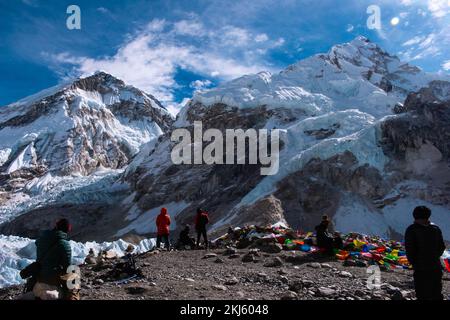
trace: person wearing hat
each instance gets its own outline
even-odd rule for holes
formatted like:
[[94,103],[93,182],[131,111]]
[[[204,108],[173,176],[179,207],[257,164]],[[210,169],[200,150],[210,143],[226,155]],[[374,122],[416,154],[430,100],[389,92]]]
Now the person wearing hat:
[[431,211],[428,207],[420,206],[413,210],[414,223],[408,227],[405,233],[405,246],[407,258],[414,270],[414,283],[417,300],[443,300],[442,289],[442,266],[440,262],[440,258],[445,250],[445,245],[440,227],[430,222]]
[[67,289],[67,284],[63,277],[67,275],[67,270],[71,263],[72,252],[68,238],[68,234],[71,230],[71,225],[67,219],[61,219],[56,222],[54,229],[44,231],[40,237],[36,241],[36,260],[39,265],[39,269],[37,277],[37,282],[34,287],[33,291],[38,298],[45,298],[45,293],[51,291],[59,293],[53,296],[59,299],[72,300],[79,300],[78,292]]

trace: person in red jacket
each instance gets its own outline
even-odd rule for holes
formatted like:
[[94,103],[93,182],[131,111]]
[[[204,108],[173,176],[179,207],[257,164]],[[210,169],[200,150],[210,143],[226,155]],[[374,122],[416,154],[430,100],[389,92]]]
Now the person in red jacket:
[[208,243],[206,226],[209,222],[209,218],[208,213],[200,208],[198,208],[196,217],[195,222],[195,227],[197,234],[197,247],[199,247],[200,243],[200,239],[202,235],[205,243],[205,247],[207,250],[208,246]]
[[170,249],[169,234],[169,227],[171,223],[171,219],[168,213],[166,208],[161,208],[161,211],[156,220],[157,232],[157,245],[156,243],[157,248],[160,248],[161,242],[162,241],[164,241],[165,247],[168,251]]

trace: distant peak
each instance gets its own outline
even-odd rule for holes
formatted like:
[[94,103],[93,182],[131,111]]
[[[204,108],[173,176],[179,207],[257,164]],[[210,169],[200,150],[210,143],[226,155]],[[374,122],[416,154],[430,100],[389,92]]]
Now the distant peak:
[[356,37],[350,42],[354,43],[352,42],[360,42],[371,43],[371,41],[367,38],[364,36],[360,35]]
[[125,82],[117,78],[110,74],[103,71],[97,71],[90,75],[81,77],[77,79],[72,83],[72,87],[78,88],[89,91],[101,91],[108,87],[124,87],[126,86]]

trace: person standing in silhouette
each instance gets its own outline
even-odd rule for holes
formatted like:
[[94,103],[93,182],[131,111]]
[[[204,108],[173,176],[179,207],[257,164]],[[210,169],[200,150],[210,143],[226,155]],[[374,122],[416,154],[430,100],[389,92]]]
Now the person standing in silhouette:
[[406,255],[414,270],[414,283],[417,300],[443,300],[442,289],[442,267],[439,259],[445,250],[445,245],[440,227],[430,222],[431,210],[424,206],[419,206],[413,210],[414,223],[408,227],[405,233],[405,243]]

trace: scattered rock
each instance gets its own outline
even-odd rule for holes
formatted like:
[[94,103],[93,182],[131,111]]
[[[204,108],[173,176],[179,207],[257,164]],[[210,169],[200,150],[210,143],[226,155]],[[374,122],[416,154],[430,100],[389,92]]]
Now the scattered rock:
[[227,289],[228,288],[223,285],[214,285],[213,288],[214,289],[221,291],[226,291]]
[[322,262],[321,267],[327,269],[332,269],[332,266],[331,265],[326,263],[323,263]]
[[389,294],[391,295],[400,290],[399,288],[387,283],[382,283],[384,284],[381,284],[380,288],[385,291]]
[[317,262],[311,262],[313,263],[308,263],[308,267],[314,268],[317,269],[321,268],[321,264]]
[[[283,249],[282,245],[276,242],[256,241],[253,245],[258,249],[263,252],[268,253],[278,253],[282,251]],[[265,239],[261,239],[259,240],[263,240]]]
[[279,267],[283,266],[283,262],[280,257],[275,257],[273,260],[265,264],[264,263],[264,267]]
[[213,258],[217,257],[217,254],[213,253],[209,253],[205,255],[202,259],[206,259]]
[[216,263],[224,263],[224,260],[220,258],[218,258],[213,261]]
[[329,297],[335,295],[336,291],[334,289],[326,287],[319,287],[317,293],[320,296],[325,297]]
[[283,283],[287,284],[289,281],[289,279],[285,276],[280,276],[280,281]]
[[184,280],[188,282],[195,282],[195,280],[191,278],[185,278]]
[[237,249],[233,247],[229,247],[225,250],[224,254],[227,255],[232,255],[237,254]]
[[99,279],[94,279],[93,284],[98,285],[100,285],[104,283],[104,280],[97,278]]
[[302,291],[304,286],[302,281],[296,281],[292,283],[289,286],[289,290],[292,291],[296,292],[300,292]]
[[283,269],[279,269],[281,270],[278,270],[278,274],[282,275],[286,275],[289,273],[285,270]]
[[343,278],[352,278],[353,276],[350,272],[344,271],[342,271],[338,273],[339,276]]
[[231,255],[230,254],[229,259],[235,259],[240,257],[240,255],[236,253]]
[[297,300],[298,298],[298,296],[296,292],[290,291],[288,291],[282,295],[281,300]]
[[233,277],[229,279],[225,282],[225,285],[235,285],[239,283],[239,280],[235,277]]
[[247,254],[243,256],[242,261],[243,262],[247,263],[250,262],[254,262],[255,258],[254,259],[254,255],[250,254]]
[[405,296],[404,296],[402,292],[403,291],[397,290],[392,293],[391,294],[391,299],[394,300],[406,300]]
[[268,275],[265,273],[261,272],[256,274],[258,275],[256,276],[266,279],[268,278]]

